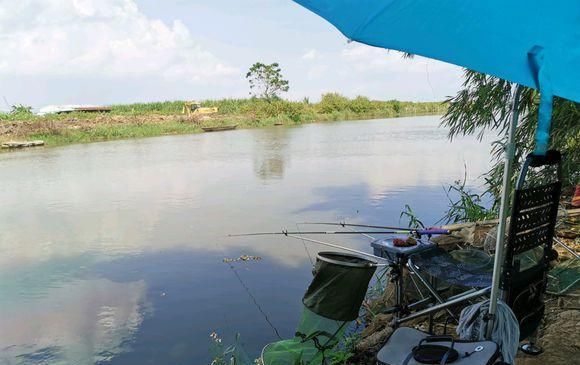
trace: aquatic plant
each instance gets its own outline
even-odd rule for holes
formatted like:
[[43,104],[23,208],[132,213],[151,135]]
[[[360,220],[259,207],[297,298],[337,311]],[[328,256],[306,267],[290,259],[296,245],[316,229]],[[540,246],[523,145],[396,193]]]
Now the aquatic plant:
[[425,228],[425,226],[421,220],[419,220],[417,215],[410,206],[411,205],[405,204],[405,209],[401,212],[400,217],[401,218],[406,217],[408,220],[408,228],[412,228],[419,229]]
[[497,212],[492,208],[488,208],[483,205],[484,196],[489,195],[485,193],[481,194],[477,194],[466,187],[464,178],[464,181],[457,180],[445,190],[449,203],[449,208],[439,222],[450,223],[482,221],[492,219],[497,217]]
[[330,353],[328,361],[330,365],[347,365],[351,363],[350,361],[355,355],[355,347],[360,339],[360,333],[356,332],[344,337],[339,346],[334,351]]

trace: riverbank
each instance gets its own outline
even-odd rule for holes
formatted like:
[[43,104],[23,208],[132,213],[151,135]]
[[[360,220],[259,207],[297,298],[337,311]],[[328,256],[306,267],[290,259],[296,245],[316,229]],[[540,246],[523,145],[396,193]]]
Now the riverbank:
[[202,127],[230,125],[234,124],[241,128],[258,128],[279,125],[295,125],[319,122],[400,117],[405,116],[442,114],[445,110],[445,104],[438,102],[373,101],[363,97],[349,99],[338,94],[331,93],[323,96],[319,103],[311,103],[307,100],[296,102],[281,100],[267,101],[255,99],[234,99],[210,100],[200,103],[204,107],[217,107],[217,113],[207,115],[183,114],[184,101],[118,105],[112,105],[109,113],[86,113],[80,112],[39,116],[29,113],[12,113],[0,114],[0,143],[15,140],[43,140],[46,146],[53,146],[121,139],[141,138],[165,135],[189,134],[203,132]]
[[[545,298],[546,308],[544,319],[537,334],[536,343],[544,348],[544,353],[536,357],[525,355],[521,351],[517,354],[516,365],[537,365],[544,364],[559,365],[569,364],[576,353],[580,326],[580,287],[574,281],[578,268],[577,261],[571,253],[558,244],[553,247],[558,253],[558,259],[552,263],[554,268],[550,274],[551,278]],[[368,365],[375,364],[377,353],[394,331],[392,327],[393,314],[382,314],[385,309],[394,305],[394,288],[388,285],[387,290],[367,299],[364,305],[367,310],[364,320],[367,325],[352,343],[349,355],[353,364]],[[485,250],[485,240],[490,230],[497,227],[497,220],[492,221],[463,223],[445,226],[453,233],[449,236],[440,236],[433,239],[442,248],[449,251],[458,247]],[[555,236],[578,254],[580,251],[580,210],[569,206],[567,212],[559,217],[560,223]],[[448,314],[442,311],[434,315],[434,333],[441,334],[447,328],[447,334],[455,335],[456,324],[446,323]],[[427,318],[423,317],[404,324],[406,326],[428,331],[429,326]],[[418,301],[423,295],[410,286],[405,289],[405,296]],[[458,318],[464,305],[460,304],[449,308]],[[452,287],[447,295],[455,294]],[[570,200],[565,198],[563,205]]]

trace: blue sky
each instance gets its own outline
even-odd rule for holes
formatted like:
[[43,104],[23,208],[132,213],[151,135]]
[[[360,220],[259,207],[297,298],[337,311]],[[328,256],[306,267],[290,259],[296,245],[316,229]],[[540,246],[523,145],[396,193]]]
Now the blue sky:
[[460,86],[462,71],[458,67],[422,58],[405,60],[397,53],[349,42],[334,27],[290,0],[216,0],[210,1],[176,0],[0,0],[0,94],[7,100],[1,105],[20,103],[40,107],[47,104],[116,103],[181,99],[199,99],[248,96],[248,87],[244,74],[253,62],[279,62],[285,76],[290,82],[290,90],[284,97],[297,100],[307,97],[316,101],[323,92],[337,91],[348,96],[365,95],[375,99],[440,100],[455,93]]

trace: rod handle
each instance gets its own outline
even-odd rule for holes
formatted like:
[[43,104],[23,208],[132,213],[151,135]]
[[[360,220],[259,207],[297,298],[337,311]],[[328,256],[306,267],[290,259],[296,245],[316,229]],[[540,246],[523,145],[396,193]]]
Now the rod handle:
[[429,228],[431,229],[416,230],[417,234],[422,235],[441,235],[450,234],[450,231],[445,229],[433,228]]

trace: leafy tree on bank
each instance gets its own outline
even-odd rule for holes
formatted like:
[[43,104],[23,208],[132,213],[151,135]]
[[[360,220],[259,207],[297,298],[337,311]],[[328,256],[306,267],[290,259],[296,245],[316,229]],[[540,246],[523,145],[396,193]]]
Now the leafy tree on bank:
[[[503,168],[503,147],[506,143],[505,135],[509,125],[512,95],[512,84],[505,80],[472,71],[466,70],[463,88],[453,97],[447,100],[448,108],[443,118],[442,125],[450,129],[449,135],[451,139],[456,136],[477,134],[481,140],[484,132],[491,131],[497,132],[500,137],[492,146],[493,166],[485,175],[487,191],[493,195],[497,201],[502,184]],[[550,148],[560,150],[563,155],[564,191],[568,190],[578,183],[580,178],[580,104],[556,97],[554,100]],[[522,93],[520,107],[520,121],[515,135],[516,147],[516,154],[514,164],[514,171],[518,172],[526,155],[533,150],[539,99],[539,94],[535,89],[525,88]]]
[[273,63],[268,65],[258,62],[251,66],[246,76],[250,85],[250,94],[256,97],[265,99],[269,101],[278,98],[281,92],[287,92],[289,89],[289,82],[283,78],[280,67],[278,63]]

